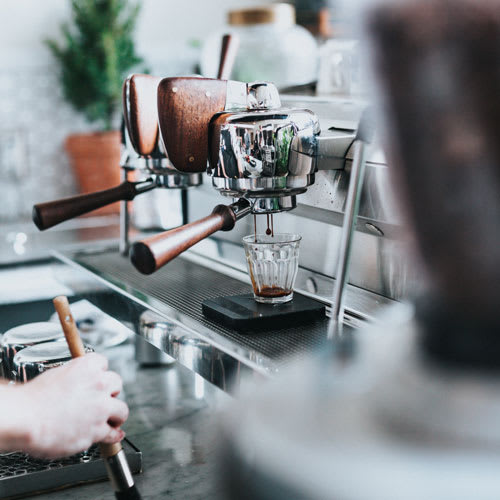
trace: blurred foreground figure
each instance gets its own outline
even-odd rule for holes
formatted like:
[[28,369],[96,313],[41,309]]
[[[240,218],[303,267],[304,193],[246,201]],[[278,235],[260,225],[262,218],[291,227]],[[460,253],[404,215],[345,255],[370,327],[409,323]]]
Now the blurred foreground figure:
[[222,467],[229,499],[411,499],[462,500],[500,498],[500,289],[500,9],[496,0],[413,0],[374,3],[366,14],[365,25],[372,46],[385,117],[387,151],[394,179],[431,282],[427,294],[411,306],[399,306],[388,312],[381,325],[356,334],[354,360],[346,365],[335,347],[321,358],[301,362],[227,419]]

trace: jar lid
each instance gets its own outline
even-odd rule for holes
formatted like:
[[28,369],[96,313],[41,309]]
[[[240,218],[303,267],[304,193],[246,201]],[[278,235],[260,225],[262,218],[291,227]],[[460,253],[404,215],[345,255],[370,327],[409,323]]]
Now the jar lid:
[[[65,362],[70,361],[72,358],[69,348],[66,342],[60,341],[52,342],[43,343],[28,347],[18,352],[14,357],[14,365],[17,367],[30,363],[38,363],[43,364]],[[95,352],[90,346],[84,345],[85,353]]]
[[245,25],[268,24],[275,24],[291,26],[295,24],[295,8],[291,4],[283,3],[277,3],[271,5],[233,10],[229,11],[228,16],[228,21],[230,25]]
[[59,323],[51,322],[34,322],[15,327],[5,332],[2,339],[2,343],[5,345],[28,345],[60,339],[65,337]]
[[72,357],[66,342],[49,342],[28,347],[18,352],[14,358],[14,365],[18,366],[29,363],[44,363],[65,362],[71,360]]

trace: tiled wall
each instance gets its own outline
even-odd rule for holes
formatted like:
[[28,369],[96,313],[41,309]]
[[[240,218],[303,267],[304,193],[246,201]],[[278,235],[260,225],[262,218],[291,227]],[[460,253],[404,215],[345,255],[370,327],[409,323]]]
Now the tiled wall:
[[43,65],[18,70],[0,71],[0,176],[1,180],[0,199],[0,223],[29,219],[32,205],[36,202],[73,194],[76,190],[73,174],[66,155],[63,150],[64,139],[69,133],[89,129],[88,124],[64,102],[54,67]]

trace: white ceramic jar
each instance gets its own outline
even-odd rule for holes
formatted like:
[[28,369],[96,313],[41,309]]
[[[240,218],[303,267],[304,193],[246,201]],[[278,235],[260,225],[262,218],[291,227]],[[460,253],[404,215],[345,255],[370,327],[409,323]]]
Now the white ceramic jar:
[[215,78],[219,64],[222,36],[227,33],[238,36],[239,47],[231,77],[232,79],[247,82],[262,80],[272,82],[281,88],[309,83],[317,79],[318,57],[318,48],[316,40],[307,30],[295,24],[295,8],[289,4],[280,3],[261,7],[230,11],[228,17],[229,27],[211,35],[204,45],[202,53],[201,65],[202,75]]

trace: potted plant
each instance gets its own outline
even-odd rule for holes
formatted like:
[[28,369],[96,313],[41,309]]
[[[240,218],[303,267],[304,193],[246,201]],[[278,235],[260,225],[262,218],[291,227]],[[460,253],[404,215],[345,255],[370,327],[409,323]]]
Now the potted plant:
[[[143,61],[135,52],[133,35],[139,10],[139,4],[132,4],[127,0],[71,0],[72,23],[62,25],[63,43],[60,44],[53,40],[47,40],[46,43],[59,63],[61,72],[61,82],[65,98],[77,110],[83,113],[90,122],[96,122],[100,128],[99,132],[69,135],[65,142],[65,148],[68,153],[82,193],[108,188],[119,183],[120,133],[118,129],[121,106],[122,82],[132,68]],[[99,213],[116,211],[116,206],[102,208]]]

